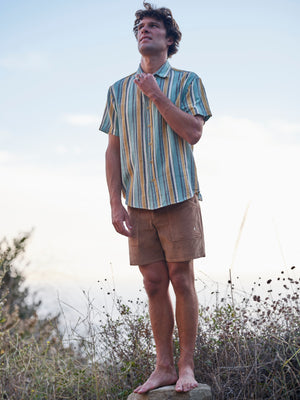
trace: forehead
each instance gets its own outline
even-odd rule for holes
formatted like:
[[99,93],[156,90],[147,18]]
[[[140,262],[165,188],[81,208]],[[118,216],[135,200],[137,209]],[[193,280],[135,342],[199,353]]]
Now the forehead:
[[163,28],[164,26],[164,25],[163,21],[157,18],[153,17],[145,16],[146,17],[142,18],[138,25],[138,26],[141,25],[147,24],[155,22],[162,26]]

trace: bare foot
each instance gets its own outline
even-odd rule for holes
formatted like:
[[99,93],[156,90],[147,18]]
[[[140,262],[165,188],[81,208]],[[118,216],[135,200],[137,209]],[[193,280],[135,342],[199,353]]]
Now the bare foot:
[[142,385],[138,387],[133,391],[136,393],[140,393],[140,394],[148,392],[150,390],[163,386],[172,385],[176,383],[177,379],[177,374],[175,368],[176,367],[156,367],[156,368],[147,381]]
[[176,384],[175,388],[176,392],[187,392],[197,387],[199,383],[195,380],[193,368],[187,367],[179,370],[179,378]]

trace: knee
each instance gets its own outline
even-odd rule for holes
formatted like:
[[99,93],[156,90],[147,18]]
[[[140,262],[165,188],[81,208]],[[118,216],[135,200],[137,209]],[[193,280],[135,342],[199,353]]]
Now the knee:
[[194,281],[191,277],[181,273],[176,273],[172,275],[171,275],[170,279],[175,293],[177,295],[186,295],[190,293],[194,290]]
[[148,297],[153,297],[159,294],[168,290],[168,284],[161,279],[157,278],[144,278],[143,282],[144,284],[145,289],[147,293]]

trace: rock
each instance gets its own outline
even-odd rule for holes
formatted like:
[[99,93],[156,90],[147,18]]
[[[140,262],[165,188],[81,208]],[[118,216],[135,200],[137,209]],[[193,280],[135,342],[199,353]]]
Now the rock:
[[212,400],[211,388],[205,384],[199,384],[197,388],[185,393],[177,393],[175,390],[175,385],[162,387],[152,390],[145,394],[141,394],[133,393],[129,395],[128,400],[189,400]]

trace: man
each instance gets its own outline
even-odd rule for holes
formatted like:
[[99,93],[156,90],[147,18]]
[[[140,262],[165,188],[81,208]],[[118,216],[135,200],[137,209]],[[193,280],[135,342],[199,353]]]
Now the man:
[[[198,76],[191,72],[172,69],[167,59],[176,53],[182,35],[168,8],[155,8],[144,2],[145,10],[137,10],[134,29],[141,58],[141,63],[136,73],[120,80],[109,88],[107,102],[100,129],[110,135],[106,155],[106,171],[113,225],[117,232],[129,238],[130,265],[139,265],[149,301],[149,311],[157,353],[156,368],[147,381],[133,391],[143,393],[160,386],[176,384],[176,392],[188,392],[199,384],[195,381],[193,358],[198,321],[198,304],[194,284],[193,259],[205,256],[201,216],[199,202],[201,198],[192,148],[201,137],[204,123],[211,115],[204,88]],[[176,318],[180,342],[180,357],[177,376],[173,358],[172,338],[174,326],[174,317],[168,287],[171,281],[176,297]],[[121,203],[121,191],[126,199],[127,209]]]

